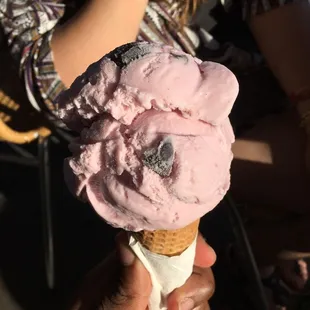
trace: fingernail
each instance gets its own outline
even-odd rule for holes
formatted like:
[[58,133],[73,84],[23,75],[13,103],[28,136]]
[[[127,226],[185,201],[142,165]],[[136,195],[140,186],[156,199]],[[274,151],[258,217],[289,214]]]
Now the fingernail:
[[129,266],[133,264],[135,260],[136,256],[135,255],[130,248],[124,245],[120,244],[119,249],[119,254],[121,262],[124,266]]
[[193,310],[195,306],[194,301],[192,299],[188,298],[181,301],[181,303],[179,305],[179,310]]

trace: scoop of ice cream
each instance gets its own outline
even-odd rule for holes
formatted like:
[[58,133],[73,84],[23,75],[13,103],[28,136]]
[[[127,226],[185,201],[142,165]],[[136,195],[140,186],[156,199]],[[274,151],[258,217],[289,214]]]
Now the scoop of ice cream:
[[230,185],[230,165],[232,158],[231,145],[235,138],[228,117],[238,91],[238,84],[234,75],[224,66],[214,63],[201,61],[189,55],[170,47],[146,43],[134,43],[120,47],[89,67],[83,75],[77,78],[69,90],[62,95],[59,102],[59,115],[69,128],[79,131],[81,136],[70,146],[73,156],[65,160],[65,176],[70,189],[75,194],[88,200],[99,214],[111,225],[133,231],[164,229],[175,229],[183,227],[201,217],[215,207],[222,199]]

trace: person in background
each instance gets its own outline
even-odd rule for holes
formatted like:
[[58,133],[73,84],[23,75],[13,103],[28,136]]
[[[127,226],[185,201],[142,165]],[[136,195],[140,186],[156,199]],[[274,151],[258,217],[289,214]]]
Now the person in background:
[[[60,125],[56,111],[58,94],[71,85],[76,77],[85,71],[88,66],[116,47],[137,40],[143,40],[171,45],[195,56],[197,48],[201,46],[200,34],[186,25],[188,21],[202,0],[182,0],[178,1],[162,0],[149,1],[145,0],[135,0],[128,2],[121,0],[60,1],[6,0],[0,0],[0,15],[1,23],[5,31],[12,54],[19,64],[29,100],[33,107],[43,113],[50,119]],[[210,50],[210,59],[219,62],[226,50],[212,51],[207,46],[204,51]],[[252,66],[251,60],[247,59],[247,65]],[[232,57],[239,60],[238,54]]]
[[248,232],[257,260],[261,267],[261,271],[265,285],[272,289],[276,303],[284,307],[289,293],[309,293],[304,289],[309,277],[308,265],[310,242],[308,237],[310,232],[309,178],[310,156],[309,150],[310,110],[310,5],[308,1],[291,1],[285,3],[278,1],[263,1],[253,5],[252,0],[247,0],[245,4],[245,11],[250,12],[247,19],[250,28],[269,67],[290,100],[291,106],[281,115],[269,116],[260,121],[257,125],[239,138],[233,148],[235,160],[232,166],[233,181],[232,186],[236,199],[249,205],[248,212]]
[[[63,1],[0,0],[0,18],[13,56],[19,64],[29,101],[33,107],[59,126],[63,126],[57,118],[57,96],[65,89],[92,63],[119,45],[137,40],[144,40],[172,45],[194,55],[203,50],[204,60],[211,60],[223,63],[235,72],[248,70],[260,64],[260,60],[237,48],[233,48],[228,44],[214,44],[203,30],[188,26],[188,22],[198,6],[203,1],[193,0],[134,0],[130,1],[116,0]],[[259,264],[267,268],[267,278],[274,276],[274,265],[284,269],[282,276],[294,289],[298,289],[307,277],[305,268],[296,276],[290,264],[287,268],[287,257],[284,265],[278,262],[280,252],[286,249],[302,249],[304,258],[310,249],[308,241],[300,235],[308,235],[308,200],[305,193],[306,167],[302,158],[305,138],[298,125],[298,120],[291,109],[287,115],[280,115],[261,123],[235,144],[234,149],[236,160],[232,168],[232,189],[237,198],[255,206],[263,213],[276,213],[275,219],[286,218],[291,228],[284,234],[277,222],[270,222],[268,233],[273,238],[266,238],[259,243],[254,241],[266,232],[262,227],[258,227],[258,233],[249,232]],[[309,52],[310,16],[310,7],[307,0],[285,0],[281,1],[255,0],[235,0],[232,4],[227,0],[222,4],[236,6],[243,11],[244,18],[248,23],[265,59],[284,90],[296,107],[306,133],[309,134],[310,98],[309,94],[310,64]],[[282,151],[276,159],[273,155],[276,149]],[[290,256],[290,261],[295,265],[296,257]]]

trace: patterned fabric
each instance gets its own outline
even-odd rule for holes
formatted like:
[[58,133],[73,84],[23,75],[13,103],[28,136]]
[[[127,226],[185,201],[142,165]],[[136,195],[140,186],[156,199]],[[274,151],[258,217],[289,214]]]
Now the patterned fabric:
[[50,42],[54,28],[64,13],[65,8],[64,4],[57,0],[53,1],[12,0],[0,0],[0,18],[4,31],[7,36],[9,45],[13,56],[19,62],[21,75],[24,79],[28,98],[33,107],[39,111],[47,111],[47,117],[54,120],[55,106],[55,100],[59,93],[65,88],[54,67],[50,46]]
[[[65,87],[55,69],[50,44],[54,27],[63,16],[66,6],[59,0],[0,0],[0,19],[14,58],[19,61],[21,74],[24,79],[28,97],[30,102],[35,109],[45,112],[47,117],[61,125],[55,114],[55,103],[58,95]],[[208,59],[220,62],[232,68],[235,66],[244,67],[251,65],[257,61],[255,57],[229,44],[221,46],[207,33],[201,30],[197,33],[186,27],[180,32],[177,21],[178,10],[177,1],[171,0],[171,4],[165,2],[161,3],[150,1],[140,28],[140,34],[136,39],[169,44],[195,55],[195,51],[199,45],[203,45],[204,49],[209,51]],[[278,6],[294,0],[244,0],[245,11],[256,14],[262,10],[268,10],[277,2]],[[251,10],[247,9],[250,4]]]
[[2,24],[6,34],[8,35],[8,42],[12,49],[12,54],[18,57],[23,48],[40,38],[44,34],[53,29],[64,12],[64,5],[57,0],[52,2],[44,1],[10,0],[0,0],[0,16]]
[[168,7],[168,4],[164,3],[161,4],[156,2],[151,1],[148,6],[146,10],[145,15],[140,27],[140,34],[138,39],[155,42],[168,44],[181,49],[195,56],[195,50],[199,44],[199,40],[197,35],[193,32],[191,32],[189,28],[185,27],[182,31],[178,31],[178,23],[171,13],[174,10],[172,6]]

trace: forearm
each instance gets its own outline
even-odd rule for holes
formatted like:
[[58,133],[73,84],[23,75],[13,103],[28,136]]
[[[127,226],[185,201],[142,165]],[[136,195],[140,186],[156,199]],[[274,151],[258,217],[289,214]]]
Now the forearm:
[[90,64],[99,59],[105,54],[120,45],[136,40],[140,25],[148,0],[92,0],[87,3],[75,17],[64,25],[56,29],[52,40],[51,45],[54,56],[55,67],[66,86],[70,86],[74,79],[83,72]]
[[310,88],[310,22],[310,6],[308,2],[304,1],[285,5],[277,9],[272,10],[264,14],[252,17],[250,22],[250,26],[259,46],[271,69],[277,78],[284,90],[289,96],[305,88]]

